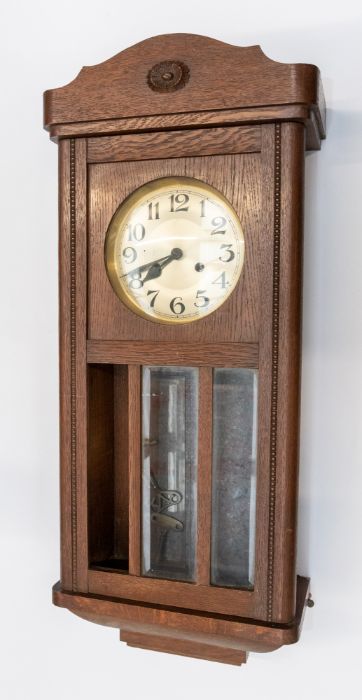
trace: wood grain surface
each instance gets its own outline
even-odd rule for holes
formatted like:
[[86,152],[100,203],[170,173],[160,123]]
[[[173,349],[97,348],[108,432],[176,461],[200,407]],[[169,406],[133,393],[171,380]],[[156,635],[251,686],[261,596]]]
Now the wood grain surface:
[[198,458],[197,501],[196,517],[197,521],[196,583],[203,585],[210,585],[211,534],[212,502],[211,494],[212,476],[212,438],[213,412],[212,408],[213,400],[213,376],[212,367],[202,367],[199,371],[199,417]]
[[174,606],[187,609],[207,611],[227,615],[238,615],[250,618],[255,618],[255,595],[252,591],[218,587],[205,584],[199,584],[131,575],[120,572],[115,572],[97,567],[90,570],[88,580],[89,592],[102,596],[142,601],[146,603],[164,606]]
[[128,644],[128,646],[184,656],[234,665],[239,665],[246,663],[248,654],[241,650],[227,648],[225,645],[208,644],[175,637],[168,637],[164,635],[139,632],[131,630],[121,631],[120,639]]
[[158,158],[176,158],[197,155],[210,155],[240,153],[252,153],[260,151],[261,141],[260,127],[245,127],[218,128],[199,130],[187,130],[167,132],[155,132],[148,134],[139,134],[122,136],[90,138],[88,142],[88,163],[98,163],[153,159],[156,151]]
[[[88,339],[172,342],[232,342],[258,342],[260,316],[260,287],[259,283],[260,247],[263,234],[262,221],[262,193],[263,183],[260,166],[261,157],[257,154],[216,156],[99,164],[89,165],[89,260],[88,289]],[[122,304],[113,290],[107,276],[104,263],[104,245],[106,233],[113,214],[121,203],[132,191],[146,182],[161,177],[187,174],[213,186],[228,198],[240,217],[245,237],[245,263],[240,280],[234,291],[220,309],[208,317],[195,323],[170,326],[158,324],[135,315]]]
[[114,386],[113,365],[88,365],[88,423],[87,427],[88,439],[88,465],[87,484],[88,506],[88,548],[90,561],[100,561],[112,557],[114,549],[114,494],[115,490],[114,475],[114,427],[113,423],[114,407]]
[[229,649],[262,652],[275,650],[285,644],[292,644],[298,641],[309,594],[309,579],[298,577],[297,584],[297,603],[295,619],[288,625],[274,623],[270,625],[262,621],[244,619],[240,616],[224,616],[214,613],[200,613],[196,611],[147,605],[134,601],[108,599],[97,595],[89,596],[64,592],[58,583],[53,589],[53,602],[60,607],[65,607],[84,619],[121,629],[123,634],[126,631],[153,634],[159,637],[169,636],[200,643],[219,645]]
[[[325,106],[318,67],[307,64],[284,64],[268,59],[259,46],[243,47],[234,46],[202,36],[178,33],[154,37],[134,45],[101,64],[83,69],[73,81],[64,87],[47,91],[44,96],[44,124],[48,129],[52,125],[143,116],[260,106],[291,105],[304,105],[315,113],[320,135],[324,135]],[[148,73],[153,66],[167,60],[177,60],[188,67],[189,79],[183,88],[172,92],[154,92],[147,84]]]
[[128,370],[128,457],[129,501],[129,574],[136,576],[140,576],[141,572],[141,437],[141,382],[140,367],[137,365],[129,365]]
[[71,590],[73,581],[73,530],[72,507],[74,503],[74,484],[72,480],[72,471],[74,471],[74,456],[72,461],[72,434],[70,417],[71,371],[71,359],[70,348],[71,326],[70,312],[71,304],[71,270],[70,199],[70,141],[62,141],[59,147],[59,239],[58,247],[59,255],[59,375],[60,433],[60,515],[61,537],[61,582],[64,590]]
[[[129,556],[129,470],[128,461],[129,457],[128,410],[129,398],[128,369],[126,365],[116,365],[114,367],[114,490],[114,557],[123,562],[126,570],[128,570]],[[109,364],[113,366],[112,360]]]
[[202,345],[195,343],[169,342],[159,344],[141,341],[125,341],[117,340],[113,341],[89,340],[87,344],[87,362],[123,364],[151,364],[222,367],[236,367],[245,366],[251,368],[258,368],[259,351],[257,343],[203,343]]
[[[279,506],[274,495],[276,486],[278,454],[270,451],[274,443],[277,451],[280,428],[272,403],[273,381],[278,382],[278,371],[284,372],[283,393],[295,366],[284,369],[285,352],[275,360],[272,348],[279,348],[279,320],[284,311],[279,299],[280,259],[276,268],[276,245],[280,246],[280,209],[275,207],[276,145],[274,125],[262,125],[261,154],[196,157],[171,161],[184,173],[196,166],[214,178],[224,173],[224,179],[210,182],[220,186],[246,221],[243,228],[249,231],[245,265],[238,292],[243,292],[240,302],[236,293],[222,309],[193,327],[169,328],[138,318],[121,304],[112,291],[105,273],[102,251],[107,220],[120,196],[119,187],[135,188],[134,173],[143,178],[165,173],[165,167],[170,168],[170,159],[137,163],[115,163],[90,165],[89,187],[85,187],[85,174],[77,182],[80,201],[76,215],[83,223],[88,191],[89,195],[88,341],[87,361],[116,364],[123,361],[129,364],[127,390],[128,400],[128,481],[124,492],[128,494],[129,578],[108,572],[88,571],[87,501],[86,454],[83,449],[77,451],[76,485],[72,486],[73,537],[76,523],[76,556],[73,560],[73,573],[76,565],[77,585],[105,595],[140,596],[145,601],[168,605],[180,585],[179,601],[186,595],[184,604],[234,614],[243,608],[244,614],[261,619],[274,619],[273,605],[277,605],[277,617],[285,623],[292,618],[295,603],[293,583],[285,584],[285,575],[291,583],[295,577],[294,558],[286,570],[284,547],[274,548],[278,536],[275,528],[280,508],[289,508],[285,499],[295,500],[296,485],[278,493]],[[140,392],[139,365],[162,359],[165,364],[197,360],[210,377],[208,367],[226,365],[259,366],[259,388],[258,417],[259,425],[257,478],[255,591],[225,591],[209,587],[208,547],[199,527],[199,560],[198,575],[203,585],[191,594],[187,584],[174,584],[171,593],[160,582],[137,580],[140,573]],[[79,321],[73,320],[76,341],[73,367],[78,367],[79,378],[75,375],[76,387],[84,380],[81,368],[86,362],[84,353],[86,309],[83,290],[86,274],[79,264],[72,267],[84,282],[74,287],[71,308]],[[78,401],[79,408],[70,410],[81,424],[76,433],[78,441],[87,434],[87,421],[82,402],[86,393],[86,386],[82,395],[73,390],[74,401]],[[74,249],[75,263],[85,255],[82,233]],[[211,518],[206,499],[198,505],[206,524]],[[83,145],[77,173],[85,173],[86,150]],[[201,451],[210,462],[210,450],[202,440]],[[298,398],[295,388],[290,392],[289,409]],[[283,430],[288,432],[288,413],[282,413]],[[107,552],[90,548],[94,560]],[[298,180],[293,179],[295,198],[299,197]],[[235,179],[231,181],[226,176],[234,167]],[[210,468],[205,462],[203,484]],[[294,129],[304,133],[303,127],[294,124]],[[277,329],[271,322],[275,316],[278,320]],[[301,280],[296,277],[294,282],[296,290]],[[120,177],[120,168],[124,168],[126,177]],[[279,141],[281,132],[286,126],[278,126]],[[292,204],[288,199],[285,205],[288,211]],[[103,489],[103,497],[108,503],[108,497]],[[94,472],[91,459],[88,469]],[[103,538],[107,529],[102,524]],[[213,347],[215,336],[219,342]]]
[[87,122],[80,122],[50,125],[49,130],[51,139],[55,141],[71,137],[137,133],[191,128],[203,129],[213,125],[223,127],[236,125],[268,123],[278,121],[295,121],[304,125],[306,129],[306,150],[319,150],[322,136],[314,112],[307,106],[298,104],[296,105],[284,105],[236,109],[231,110],[221,109],[214,112],[192,112],[161,115],[154,115],[138,117]]
[[295,586],[299,442],[301,352],[301,332],[302,312],[301,303],[302,281],[303,236],[304,170],[304,147],[305,135],[302,125],[292,124],[284,124],[281,129],[280,252],[279,327],[279,355],[277,385],[278,418],[277,422],[275,516],[274,549],[274,569],[273,576],[274,584],[272,605],[273,620],[289,620],[294,613],[296,592]]
[[[119,162],[89,166],[89,184],[83,195],[89,192],[88,324],[87,361],[95,363],[129,363],[128,388],[128,485],[125,490],[128,494],[129,574],[135,578],[140,575],[140,446],[139,365],[153,362],[198,364],[202,367],[223,366],[257,366],[259,370],[258,424],[263,427],[258,434],[255,577],[255,591],[227,591],[226,598],[222,590],[208,589],[208,548],[201,537],[198,547],[200,559],[198,574],[206,589],[186,598],[189,605],[219,606],[233,615],[242,608],[246,614],[259,619],[273,619],[273,606],[277,604],[277,617],[285,623],[292,617],[295,603],[293,583],[285,586],[279,572],[285,568],[283,547],[275,550],[277,513],[275,491],[276,485],[277,445],[279,427],[272,398],[273,382],[278,382],[279,363],[274,369],[273,349],[279,346],[279,325],[276,330],[271,320],[284,312],[279,302],[280,260],[276,268],[276,246],[280,246],[280,212],[275,203],[276,142],[274,125],[262,125],[260,154],[249,154],[168,159],[138,163]],[[107,221],[121,197],[120,187],[135,188],[135,175],[144,180],[156,175],[190,171],[194,165],[200,173],[208,173],[212,184],[218,186],[233,203],[243,220],[246,239],[246,261],[239,287],[225,305],[207,319],[190,326],[174,327],[161,326],[137,317],[122,304],[114,294],[106,277],[103,259],[103,245]],[[114,595],[131,596],[137,584],[109,572],[90,572],[88,583],[93,593],[104,592],[105,583],[108,596],[115,585]],[[148,602],[170,602],[168,591],[166,599],[156,591],[163,583],[148,581],[137,588]],[[77,519],[85,528],[88,508],[77,505]],[[87,543],[82,540],[82,567],[88,562]],[[211,516],[204,500],[199,506],[207,522]],[[288,582],[295,579],[294,562],[288,569]],[[277,591],[283,590],[284,604],[280,607]],[[288,416],[283,415],[284,429],[288,430]],[[284,507],[288,492],[279,496]],[[299,400],[293,390],[289,400]],[[286,371],[285,382],[287,387],[289,377]],[[294,498],[294,485],[289,497]],[[285,126],[278,126],[279,135]],[[227,177],[233,171],[233,180]],[[301,284],[297,277],[294,285]]]
[[60,400],[61,464],[61,514],[62,550],[61,561],[62,583],[69,590],[87,591],[88,549],[87,474],[87,365],[86,361],[87,271],[84,262],[87,257],[87,213],[86,140],[80,139],[64,143],[60,149],[59,172],[60,189],[59,214],[59,236],[60,344]]

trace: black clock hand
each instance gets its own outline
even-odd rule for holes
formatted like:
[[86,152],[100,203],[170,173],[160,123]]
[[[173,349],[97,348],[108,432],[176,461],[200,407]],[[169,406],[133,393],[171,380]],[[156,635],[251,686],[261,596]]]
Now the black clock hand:
[[174,248],[171,252],[171,254],[165,258],[159,261],[155,261],[151,266],[149,270],[143,280],[142,279],[143,283],[152,279],[155,279],[161,276],[163,269],[170,263],[174,260],[180,259],[184,253],[178,248]]
[[[161,274],[163,268],[162,268],[160,263],[156,262],[151,265],[151,266],[142,281],[144,283],[149,280],[158,278]],[[166,264],[171,261],[169,257],[168,257],[166,261]]]
[[157,260],[146,263],[122,275],[122,278],[137,273],[141,273],[146,270],[153,265],[161,263],[165,260],[169,258],[169,254]]

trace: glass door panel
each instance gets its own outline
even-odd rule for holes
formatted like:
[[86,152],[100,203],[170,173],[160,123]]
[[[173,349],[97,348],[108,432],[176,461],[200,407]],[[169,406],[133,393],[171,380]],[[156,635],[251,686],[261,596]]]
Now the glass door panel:
[[257,417],[257,371],[239,368],[214,369],[213,404],[213,468],[212,503],[211,583],[215,585],[242,588],[252,588],[254,576],[255,521]]
[[143,574],[153,577],[189,581],[194,580],[195,568],[196,483],[198,418],[198,370],[193,367],[143,367],[142,400],[142,448],[143,482],[142,527],[143,553]]

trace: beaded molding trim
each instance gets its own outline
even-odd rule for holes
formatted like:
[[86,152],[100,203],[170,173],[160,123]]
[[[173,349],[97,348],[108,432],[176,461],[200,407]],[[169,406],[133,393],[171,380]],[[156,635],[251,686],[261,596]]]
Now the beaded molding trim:
[[272,312],[272,366],[271,389],[271,421],[270,444],[270,467],[268,549],[267,599],[267,620],[272,622],[273,612],[274,563],[274,543],[275,521],[276,488],[277,436],[278,390],[279,335],[279,294],[280,272],[280,210],[281,204],[280,200],[281,192],[281,123],[275,125],[274,196],[274,239],[273,262],[273,289]]
[[76,196],[75,177],[76,173],[75,162],[75,139],[71,139],[70,142],[70,371],[71,377],[70,400],[71,412],[70,410],[71,430],[71,530],[72,552],[72,590],[77,592],[77,463],[76,440]]

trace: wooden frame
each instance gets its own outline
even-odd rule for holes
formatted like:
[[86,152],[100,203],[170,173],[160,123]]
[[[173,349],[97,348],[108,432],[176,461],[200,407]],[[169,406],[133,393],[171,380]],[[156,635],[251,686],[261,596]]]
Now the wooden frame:
[[[318,71],[314,66],[290,66],[269,61],[258,48],[240,49],[199,37],[167,36],[146,41],[92,69],[84,69],[71,85],[45,94],[45,124],[59,144],[60,264],[61,566],[61,584],[55,588],[55,602],[88,618],[123,627],[122,638],[132,645],[236,663],[246,661],[246,651],[256,648],[256,626],[264,628],[264,651],[297,640],[308,593],[308,582],[302,579],[296,588],[295,556],[300,375],[301,267],[304,148],[317,148],[324,134],[324,106]],[[223,307],[208,318],[186,327],[160,327],[133,314],[117,300],[107,280],[103,262],[103,242],[109,219],[121,199],[147,179],[186,172],[218,187],[233,204],[248,232],[246,265],[237,288]],[[197,572],[195,584],[141,577],[140,366],[150,364],[199,366],[202,415],[207,417],[199,442]],[[259,371],[257,507],[254,590],[235,590],[210,586],[212,419],[212,367],[249,367]],[[169,99],[158,70],[159,62],[179,52],[178,70],[184,71],[184,81]],[[162,608],[167,621],[178,615],[198,621],[193,633],[183,634],[179,620],[173,630],[161,626],[156,612]],[[128,573],[90,565],[114,552],[125,558],[128,540]],[[115,73],[128,98],[120,101],[112,86]],[[235,648],[227,621],[232,619],[239,640]],[[134,83],[130,85],[122,68],[133,66]],[[212,67],[225,65],[222,84]],[[140,615],[137,627],[130,624],[133,609]],[[136,106],[141,99],[144,116],[140,117]],[[143,66],[149,61],[147,84]],[[245,69],[254,79],[245,83]],[[240,83],[240,98],[233,79]],[[207,620],[207,635],[200,621]],[[153,79],[158,90],[149,89]]]

